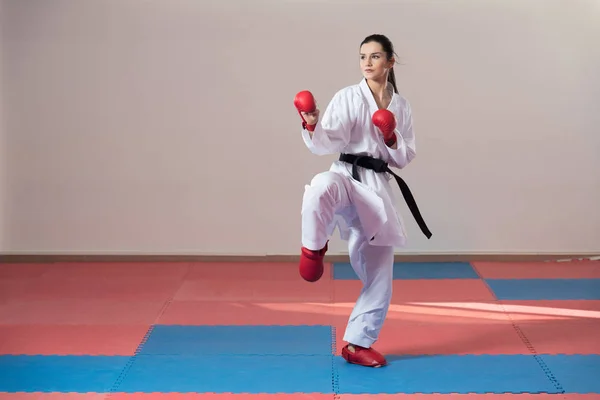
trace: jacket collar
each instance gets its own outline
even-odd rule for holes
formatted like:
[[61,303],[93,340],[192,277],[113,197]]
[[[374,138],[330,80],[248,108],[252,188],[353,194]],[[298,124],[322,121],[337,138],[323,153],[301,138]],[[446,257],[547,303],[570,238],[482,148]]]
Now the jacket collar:
[[[365,100],[371,114],[373,114],[379,109],[372,93],[367,83],[366,77],[360,81],[359,86],[360,90]],[[392,95],[392,97],[388,109],[390,109],[393,104],[396,100],[397,96],[393,89],[393,87],[389,81],[386,86],[386,88]]]

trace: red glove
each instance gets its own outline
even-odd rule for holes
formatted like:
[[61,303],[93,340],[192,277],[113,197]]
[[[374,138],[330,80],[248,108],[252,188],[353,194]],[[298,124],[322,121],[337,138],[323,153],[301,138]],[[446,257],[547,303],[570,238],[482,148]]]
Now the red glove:
[[313,132],[315,125],[307,125],[307,124],[302,115],[301,112],[310,113],[314,112],[316,109],[316,103],[314,97],[310,91],[302,91],[296,94],[294,101],[294,104],[298,111],[303,121],[302,127]]
[[395,117],[393,113],[386,109],[380,109],[373,114],[372,119],[373,124],[380,129],[383,135],[385,144],[390,147],[396,143],[396,136],[394,132],[396,126],[396,122]]

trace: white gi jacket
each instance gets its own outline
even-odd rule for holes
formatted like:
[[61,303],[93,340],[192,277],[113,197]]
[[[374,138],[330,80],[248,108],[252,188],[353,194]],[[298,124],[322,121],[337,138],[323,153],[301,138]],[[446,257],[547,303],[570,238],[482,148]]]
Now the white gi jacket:
[[[384,160],[393,168],[403,168],[415,157],[416,151],[410,103],[405,98],[393,92],[393,86],[388,83],[387,89],[391,91],[392,98],[388,108],[396,117],[397,150],[385,145],[382,134],[373,124],[371,117],[379,109],[365,79],[360,83],[343,88],[334,95],[314,130],[312,140],[308,131],[303,128],[302,133],[305,144],[312,153],[319,155],[342,153],[361,155],[367,155]],[[358,227],[366,238],[375,238],[369,242],[373,245],[403,247],[406,243],[406,234],[401,217],[394,206],[396,200],[390,184],[391,177],[390,173],[379,173],[359,167],[358,171],[361,182],[352,178],[352,165],[341,161],[334,161],[329,171],[337,172],[347,177],[352,183],[349,195],[354,207],[338,214],[328,229],[330,236],[337,225],[342,239],[348,240],[348,230],[350,226]]]

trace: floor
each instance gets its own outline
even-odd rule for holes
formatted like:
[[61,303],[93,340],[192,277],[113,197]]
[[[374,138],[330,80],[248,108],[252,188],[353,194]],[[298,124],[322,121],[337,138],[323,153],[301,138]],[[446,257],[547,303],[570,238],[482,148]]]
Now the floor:
[[395,266],[393,304],[376,348],[387,355],[391,365],[377,369],[349,365],[339,356],[345,324],[361,286],[348,263],[329,266],[323,279],[312,284],[300,280],[294,264],[169,263],[141,264],[74,263],[37,265],[22,264],[0,265],[0,399],[188,399],[193,400],[358,399],[505,399],[600,399],[600,261],[587,261],[523,263],[400,263]]

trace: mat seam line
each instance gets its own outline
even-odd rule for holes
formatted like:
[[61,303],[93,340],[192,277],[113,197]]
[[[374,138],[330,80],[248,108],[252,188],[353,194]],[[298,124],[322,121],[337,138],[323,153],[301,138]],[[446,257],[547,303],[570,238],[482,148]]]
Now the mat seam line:
[[331,328],[332,342],[332,354],[331,358],[332,364],[332,383],[333,399],[340,399],[339,392],[339,376],[337,371],[336,360],[337,345],[336,336],[337,332],[334,324]]
[[144,335],[142,339],[136,348],[133,354],[129,359],[125,366],[109,390],[109,392],[105,399],[110,399],[113,394],[117,392],[121,384],[125,379],[128,373],[135,362],[141,348],[146,342],[154,329],[154,325],[151,325]]
[[182,286],[191,272],[190,265],[187,265],[187,270],[183,277],[182,277],[180,285],[173,292],[162,305],[153,322],[145,333],[141,340],[138,344],[133,354],[128,361],[111,387],[105,399],[106,400],[110,399],[113,394],[117,393],[121,384],[125,379],[128,373],[135,362],[142,349],[146,344],[156,325],[167,309],[172,303],[175,296]]
[[510,315],[502,303],[498,303],[502,309],[507,315],[513,328],[522,341],[528,349],[546,376],[558,392],[560,394],[565,394],[565,391],[561,384],[548,366],[543,360],[533,345],[522,330]]
[[[337,331],[335,323],[336,323],[336,317],[335,312],[332,317],[331,328],[331,337],[332,353],[331,357],[332,367],[332,382],[333,400],[337,400],[340,399],[339,390],[339,376],[336,364],[337,350]],[[329,263],[330,267],[330,283],[331,287],[330,298],[330,303],[335,305],[335,262]]]
[[565,394],[566,392],[562,385],[545,362],[543,360],[533,345],[522,330],[511,316],[509,311],[504,306],[490,286],[485,278],[481,276],[479,270],[472,265],[472,267],[480,278],[486,287],[494,297],[495,303],[499,305],[501,309],[506,315],[513,328],[522,342],[527,348],[538,365],[547,378],[558,392],[557,394]]

